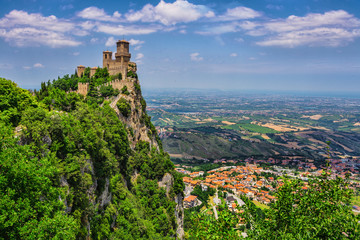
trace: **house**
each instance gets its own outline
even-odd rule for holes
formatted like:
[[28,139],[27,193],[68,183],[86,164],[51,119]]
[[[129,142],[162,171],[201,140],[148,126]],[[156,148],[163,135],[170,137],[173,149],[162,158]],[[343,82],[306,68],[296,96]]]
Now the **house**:
[[195,206],[199,205],[199,201],[200,202],[197,197],[198,196],[193,195],[189,195],[189,196],[185,198],[183,202],[184,202],[184,207],[187,208],[195,207]]

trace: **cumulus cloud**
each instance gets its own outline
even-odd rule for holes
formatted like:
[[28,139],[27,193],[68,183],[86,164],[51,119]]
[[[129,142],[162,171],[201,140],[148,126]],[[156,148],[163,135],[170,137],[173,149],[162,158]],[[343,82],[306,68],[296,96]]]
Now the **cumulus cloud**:
[[347,43],[353,41],[355,37],[360,37],[360,29],[356,30],[349,31],[344,29],[334,28],[314,28],[316,29],[299,30],[297,31],[281,33],[273,37],[267,39],[263,41],[259,41],[257,44],[261,46],[271,46],[294,47],[303,45],[316,46],[325,46],[336,47]]
[[190,22],[195,21],[203,17],[214,17],[215,13],[207,7],[203,5],[196,5],[189,2],[185,0],[177,0],[172,3],[167,3],[163,0],[161,0],[158,5],[154,6],[150,4],[146,4],[141,10],[137,11],[131,11],[125,14],[126,19],[131,22],[141,21],[144,22],[159,22],[165,25],[174,25],[181,22]]
[[87,8],[77,13],[77,17],[78,16],[85,19],[90,19],[100,21],[102,21],[117,22],[121,20],[121,14],[117,11],[114,12],[112,16],[107,14],[106,13],[104,9],[97,8],[97,7],[92,6]]
[[35,68],[43,68],[44,66],[44,65],[40,63],[36,63],[32,66]]
[[30,14],[24,11],[12,10],[10,13],[6,14],[4,18],[0,19],[0,27],[8,28],[18,26],[22,26],[26,25],[27,26],[36,27],[52,31],[61,32],[65,32],[73,30],[75,28],[75,24],[63,19],[58,19],[56,16],[52,15],[45,17],[40,14],[36,13]]
[[229,9],[227,9],[226,13],[222,15],[215,18],[216,21],[230,21],[247,19],[251,19],[256,18],[261,16],[263,15],[259,12],[247,7],[240,6],[235,8]]
[[145,54],[139,53],[138,53],[135,58],[136,61],[143,59],[144,55]]
[[238,56],[237,53],[231,53],[230,56],[233,57],[237,57]]
[[119,36],[126,35],[141,35],[148,34],[156,32],[162,28],[160,27],[155,25],[151,26],[147,26],[127,25],[113,25],[101,24],[97,26],[96,31],[99,32],[115,35],[121,35]]
[[137,54],[135,58],[136,63],[138,64],[142,64],[142,59],[144,58],[144,54],[140,53],[137,53]]
[[115,46],[116,42],[115,38],[113,37],[109,37],[106,42],[105,45],[106,46],[108,47]]
[[312,13],[302,17],[292,15],[285,19],[276,19],[264,24],[259,30],[264,34],[267,34],[267,38],[264,40],[256,42],[259,46],[270,46],[293,47],[304,45],[313,46],[327,46],[334,47],[344,45],[354,40],[355,38],[360,37],[360,20],[343,10],[338,10],[336,11],[330,11],[323,14],[316,13]]
[[134,50],[141,50],[139,49],[143,46],[141,45],[144,44],[144,41],[134,39],[130,39],[129,42],[133,47],[134,45]]
[[190,56],[191,61],[202,61],[203,60],[203,56],[202,58],[198,52],[194,52],[196,53],[191,53]]
[[218,35],[243,31],[254,31],[255,28],[261,25],[261,24],[249,21],[231,21],[231,22],[216,24],[218,25],[213,25],[206,27],[199,31],[196,31],[197,34],[206,35]]
[[23,28],[15,28],[8,30],[0,29],[0,37],[6,39],[4,40],[19,47],[28,46],[39,46],[43,45],[51,47],[77,46],[81,44],[81,42],[74,40],[67,36],[61,33],[33,28],[25,27]]
[[13,10],[0,19],[0,37],[11,44],[17,46],[37,46],[44,45],[52,47],[77,46],[81,44],[81,42],[72,39],[68,34],[75,29],[75,24],[67,20],[59,19],[53,15],[47,17],[37,13],[30,14],[24,11]]

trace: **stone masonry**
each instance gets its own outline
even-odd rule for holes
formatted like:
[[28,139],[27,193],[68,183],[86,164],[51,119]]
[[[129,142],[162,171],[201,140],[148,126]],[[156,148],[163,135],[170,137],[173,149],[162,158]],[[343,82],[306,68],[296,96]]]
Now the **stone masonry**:
[[[111,58],[113,54],[112,51],[103,51],[103,68],[107,68],[110,75],[116,75],[120,73],[121,73],[123,79],[125,79],[127,75],[127,72],[130,71],[136,72],[137,68],[136,63],[132,62],[130,62],[131,55],[129,52],[129,42],[124,40],[120,40],[116,42],[117,50],[115,54],[115,59]],[[79,77],[81,77],[85,70],[85,66],[81,65],[80,64],[77,68],[77,73]],[[93,67],[90,71],[90,77],[91,77],[95,74],[97,67]]]

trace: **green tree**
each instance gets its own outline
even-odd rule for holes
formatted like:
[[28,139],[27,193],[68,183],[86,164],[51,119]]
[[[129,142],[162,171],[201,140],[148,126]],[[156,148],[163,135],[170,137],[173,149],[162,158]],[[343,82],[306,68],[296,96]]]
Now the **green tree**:
[[33,96],[26,90],[19,88],[16,84],[9,80],[3,79],[5,78],[0,78],[0,120],[4,121],[8,124],[13,124],[11,125],[16,126],[20,123],[22,113],[26,108],[31,107],[37,107],[38,104]]
[[126,99],[122,98],[116,103],[118,104],[116,104],[120,112],[121,112],[123,116],[128,117],[130,115],[131,111],[131,107],[129,103]]
[[58,161],[54,155],[50,151],[42,158],[35,158],[28,146],[22,146],[17,144],[17,139],[13,138],[10,128],[0,123],[0,206],[0,239],[49,239],[53,238],[62,239],[75,239],[79,227],[73,217],[64,214],[64,204],[62,199],[65,199],[63,190],[59,186],[55,186],[53,180],[57,178],[58,174],[56,166]]
[[348,181],[341,178],[329,179],[329,174],[324,171],[320,177],[310,179],[306,187],[302,181],[295,179],[288,179],[284,178],[284,184],[279,189],[277,196],[277,200],[265,214],[265,218],[259,219],[255,218],[254,210],[248,203],[245,208],[245,216],[252,228],[247,232],[252,239],[356,239],[360,238],[360,226],[358,222],[359,219],[352,213],[351,208],[350,201],[352,194],[352,190],[348,188]]

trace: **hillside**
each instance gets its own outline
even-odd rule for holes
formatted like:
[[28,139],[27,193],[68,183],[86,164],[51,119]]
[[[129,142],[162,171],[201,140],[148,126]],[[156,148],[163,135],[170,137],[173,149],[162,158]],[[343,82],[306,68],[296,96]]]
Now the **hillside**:
[[[52,82],[42,83],[41,90],[31,93],[18,87],[11,80],[0,79],[0,210],[0,238],[10,239],[154,239],[183,238],[182,179],[174,170],[174,166],[167,153],[163,151],[161,143],[146,111],[146,103],[142,96],[137,74],[131,74],[124,79],[116,79],[120,89],[113,88],[114,77],[109,75],[106,70],[99,68],[92,78],[86,73],[81,77],[67,75]],[[90,85],[86,97],[76,92],[79,81]]]

